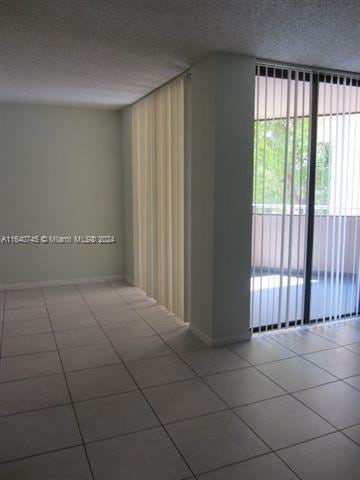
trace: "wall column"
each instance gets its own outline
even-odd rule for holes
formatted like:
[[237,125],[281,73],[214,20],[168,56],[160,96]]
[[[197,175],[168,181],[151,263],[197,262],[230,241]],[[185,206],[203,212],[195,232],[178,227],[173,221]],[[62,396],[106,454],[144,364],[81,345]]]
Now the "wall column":
[[253,171],[253,143],[255,79],[255,58],[227,53],[215,53],[193,67],[191,73],[191,189],[190,249],[191,253],[190,282],[190,329],[210,345],[220,345],[250,338],[250,294],[251,250],[251,214]]

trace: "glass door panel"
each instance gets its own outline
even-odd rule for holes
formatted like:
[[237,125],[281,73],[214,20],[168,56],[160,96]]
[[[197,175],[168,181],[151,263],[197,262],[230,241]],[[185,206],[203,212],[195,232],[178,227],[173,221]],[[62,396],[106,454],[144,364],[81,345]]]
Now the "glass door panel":
[[251,325],[254,330],[266,330],[301,322],[303,316],[306,242],[307,229],[308,179],[310,144],[310,110],[312,77],[310,72],[302,69],[280,67],[258,64],[256,76],[255,123],[253,207],[252,258],[251,297]]
[[319,74],[318,97],[316,167],[313,246],[312,261],[310,321],[332,320],[359,313],[360,269],[360,125],[360,79],[352,76],[329,74]]

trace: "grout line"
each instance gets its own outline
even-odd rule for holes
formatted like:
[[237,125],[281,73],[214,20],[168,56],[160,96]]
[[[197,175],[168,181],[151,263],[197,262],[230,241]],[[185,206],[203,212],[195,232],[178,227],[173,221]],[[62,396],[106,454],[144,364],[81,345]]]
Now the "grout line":
[[[196,373],[186,362],[181,356],[179,352],[178,352],[170,345],[166,341],[152,326],[149,322],[136,311],[125,299],[125,303],[153,330],[155,335],[162,340],[179,359],[183,362],[188,365],[188,367],[194,372],[195,376],[203,382],[206,386],[212,390],[215,394],[228,408],[223,410],[205,414],[194,417],[183,419],[185,420],[179,420],[172,422],[164,424],[156,414],[156,413],[150,404],[147,400],[142,390],[145,390],[156,387],[155,386],[143,387],[139,387],[139,391],[142,393],[150,408],[154,412],[160,423],[160,427],[153,427],[140,430],[139,431],[162,427],[164,431],[165,431],[183,459],[188,466],[191,472],[193,473],[187,462],[181,453],[173,440],[166,430],[165,425],[168,425],[186,420],[189,420],[205,416],[209,416],[218,413],[228,411],[233,411],[242,422],[260,439],[262,443],[266,444],[263,439],[252,430],[252,428],[247,425],[245,421],[234,412],[234,409],[238,409],[239,407],[232,407],[234,408],[229,407],[225,401],[215,392],[212,389],[204,380],[201,376]],[[244,370],[244,368],[248,368],[252,367],[259,371],[263,375],[268,378],[271,382],[279,386],[285,393],[282,395],[270,398],[276,398],[286,396],[288,395],[293,396],[292,393],[288,392],[282,386],[277,384],[277,383],[262,372],[257,368],[257,366],[253,364],[246,359],[245,359],[240,355],[232,350],[228,348],[228,350],[235,354],[240,358],[241,358],[247,362],[250,366],[231,370],[232,371],[240,370]],[[128,369],[125,363],[118,352],[115,348],[112,341],[108,337],[104,331],[95,314],[90,307],[90,312],[95,318],[100,327],[108,339],[110,344],[115,351],[120,360],[120,364],[124,366],[130,375],[132,377],[133,377],[131,373]],[[236,462],[232,464],[228,464],[218,468],[210,471],[220,470],[226,467],[247,461],[261,456],[267,455],[271,452],[265,452],[267,453],[239,461],[241,462]],[[102,364],[101,366],[93,367],[66,372],[63,367],[63,372],[66,381],[66,374],[78,371],[89,370],[95,368],[103,368]],[[335,433],[336,432],[331,432],[324,435],[319,436],[296,444],[290,445],[281,449],[288,448],[295,445],[303,443],[307,443],[308,441]],[[194,377],[182,380],[174,381],[163,384],[157,385],[160,386],[174,383],[185,382],[194,379]],[[313,387],[309,387],[300,391],[311,389],[320,386],[333,383],[337,381],[342,381],[342,379],[338,379],[321,385],[317,385]],[[342,430],[337,429],[326,420],[320,416],[317,412],[313,412],[317,415],[330,425],[337,431],[343,433]],[[270,451],[276,455],[280,460],[283,463],[292,470],[277,454],[276,452],[269,447]],[[265,399],[254,402],[244,405],[239,406],[242,407],[255,403],[264,402],[271,399]],[[230,370],[226,370],[228,371],[213,373],[205,376],[209,376],[224,373],[226,373]],[[121,436],[127,435],[136,432],[130,432],[121,435],[117,435],[110,438],[115,438]],[[120,297],[124,299],[124,297],[111,285],[113,289]],[[294,352],[294,357],[289,357],[292,358],[298,357],[303,358],[303,356]],[[273,363],[274,361],[266,362],[260,364],[256,365],[262,365],[269,363]],[[148,358],[144,358],[144,360],[149,360],[152,358],[160,358],[158,357],[150,357]],[[79,348],[88,347],[87,346],[72,347],[68,348]],[[102,439],[91,442],[87,443],[93,443],[107,439]],[[127,392],[120,392],[122,393],[108,395],[110,396],[117,395]],[[85,450],[87,456],[86,447],[86,443],[82,443],[85,448]],[[70,397],[74,409],[74,403],[72,399],[71,394]],[[74,448],[72,447],[66,447],[59,450],[63,450],[69,448]],[[42,452],[39,456],[45,454],[50,452]],[[350,426],[344,428],[350,428],[357,425],[357,424]],[[111,365],[119,365],[119,362],[114,364],[108,364]],[[330,349],[338,347],[335,343],[335,346]],[[297,474],[294,471],[293,473],[299,478]],[[14,380],[9,382],[20,381],[18,380]],[[311,410],[306,404],[305,407]],[[287,359],[275,360],[278,361],[285,360]],[[28,457],[37,456],[38,455],[32,455]],[[207,472],[203,472],[200,474],[209,473]],[[91,400],[91,399],[82,400],[82,401]],[[41,376],[33,377],[34,378],[38,378]],[[105,396],[97,397],[98,398],[102,398]],[[279,342],[275,342],[282,346]],[[80,427],[78,423],[78,425],[81,434]],[[288,347],[284,347],[286,348],[291,351]],[[45,377],[53,374],[48,375],[44,375]],[[167,355],[160,355],[163,356],[169,356]],[[317,364],[316,366],[321,369]],[[299,401],[295,396],[294,398]],[[81,291],[79,295],[82,295]],[[316,353],[315,351],[310,353]],[[7,381],[2,383],[8,383]],[[82,328],[87,328],[86,326]],[[324,351],[323,349],[319,351]],[[60,357],[61,364],[62,361]],[[346,378],[351,378],[350,376]],[[138,385],[136,381],[134,382]],[[44,408],[49,408],[48,406]],[[304,359],[308,361],[310,360]],[[131,361],[127,363],[131,363]],[[27,380],[28,378],[24,379]],[[58,353],[59,356],[59,350]]]
[[[290,349],[290,347],[285,347],[290,350],[297,354],[293,357],[285,358],[286,359],[281,359],[269,362],[267,362],[268,364],[281,362],[292,359],[292,358],[299,357],[328,374],[332,376],[338,380],[342,382],[343,378],[339,377],[333,373],[321,366],[317,364],[313,361],[306,357],[310,355],[317,353],[328,352],[328,351],[337,349],[342,347],[338,345],[334,345],[336,346],[332,347],[312,352],[306,353],[297,353],[293,350]],[[280,342],[276,341],[279,345],[284,346]],[[256,364],[259,366],[265,365],[266,363],[262,364]],[[332,383],[330,382],[325,382],[328,383]]]
[[70,400],[66,402],[52,404],[45,406],[43,406],[26,410],[21,410],[14,412],[0,415],[0,419],[3,418],[19,415],[31,413],[39,411],[47,410],[71,405],[71,401]]
[[354,342],[356,343],[345,345],[347,346],[344,346],[345,349],[350,352],[356,355],[359,355],[360,357],[360,351],[358,352],[351,350],[349,347],[353,345],[360,344],[360,342]]
[[[195,476],[195,474],[183,455],[182,453],[176,445],[175,443],[164,427],[157,413],[152,406],[141,389],[136,379],[132,373],[129,369],[125,363],[124,365],[132,379],[139,389],[139,391],[150,409],[159,423],[163,430],[167,435],[169,439],[176,449],[186,465],[193,476]],[[100,328],[102,328],[103,332],[107,337],[110,343],[114,349],[120,360],[122,361],[122,359],[119,354],[114,347],[111,341],[108,337],[106,332],[102,327],[98,321]],[[117,293],[115,289],[113,289],[116,293]],[[93,314],[95,318],[96,318],[94,314]],[[112,285],[111,288],[113,288]]]
[[342,433],[342,431],[341,430],[338,430],[334,431],[328,432],[324,434],[318,435],[309,439],[302,441],[296,442],[288,446],[283,447],[276,449],[277,450],[273,453],[279,452],[278,453],[283,451],[289,448],[297,447],[297,446],[305,444],[314,440],[316,440],[324,438],[338,433]]
[[[294,394],[300,392],[313,389],[337,382],[343,380],[336,378],[336,380],[322,384],[309,387],[291,392],[287,390],[284,386],[282,386],[277,382],[265,373],[260,370],[256,365],[252,365],[256,370],[267,378],[279,387],[283,389],[290,396],[318,416],[324,421],[337,431],[341,431],[337,427],[323,417],[318,413],[296,397]],[[298,354],[298,357],[303,358],[302,355]],[[290,358],[296,358],[295,356]],[[276,363],[274,362],[268,362],[271,363]],[[311,363],[313,362],[308,362]]]
[[[278,386],[286,391],[288,394],[290,396],[298,402],[300,403],[308,409],[318,416],[326,423],[336,430],[338,430],[336,427],[314,410],[296,397],[295,398],[294,392],[290,392],[288,391],[274,380],[272,379],[264,373],[259,370],[255,367],[253,368],[255,368],[266,377]],[[313,388],[317,388],[323,385],[317,385],[313,387],[309,387],[309,389]]]
[[[285,394],[280,396],[284,396],[287,394],[294,398],[297,401],[303,404],[306,408],[310,410],[315,414],[319,416],[324,421],[337,431],[339,431],[337,428],[324,418],[316,412],[302,402],[293,395],[293,393],[295,393],[299,391],[302,391],[314,388],[324,385],[324,384],[306,388],[304,389],[299,390],[295,392],[289,392],[283,387],[272,379],[262,372],[254,365],[244,359],[246,361],[250,364],[248,365],[251,366],[257,370],[260,373],[266,377],[272,382],[275,384],[284,391],[286,392]],[[167,343],[165,339],[162,340],[167,344],[169,348],[173,350],[174,352],[178,357],[179,359],[184,361],[178,352],[176,351],[168,344]],[[218,397],[221,400],[227,405],[228,405],[229,409],[233,409],[210,387],[206,382],[204,382]],[[193,371],[197,377],[204,381],[202,377],[199,375],[197,373],[190,365],[189,367]],[[337,381],[342,381],[341,379],[335,376],[336,380],[329,382],[325,384],[334,383]],[[298,357],[303,358],[303,356],[295,352],[295,357],[289,357],[292,358]],[[244,367],[236,370],[242,370],[248,367]],[[145,322],[148,323],[145,318],[142,317]],[[261,400],[258,402],[269,400],[267,399],[263,400]],[[276,342],[282,346],[280,342]],[[336,346],[331,348],[329,349],[336,348]],[[259,438],[265,443],[261,438],[260,436]],[[278,398],[277,396],[275,397],[271,397],[274,398]],[[325,369],[326,373],[329,373]],[[317,367],[321,369],[321,368],[316,365]],[[310,361],[308,360],[310,364],[311,362]],[[150,324],[149,326],[152,328]],[[283,359],[281,360],[285,360],[287,359]],[[274,362],[270,362],[268,363],[272,363]],[[221,373],[225,373],[227,372],[223,372]],[[176,382],[172,382],[170,383],[174,383]],[[238,408],[240,407],[236,407],[234,408]],[[120,292],[119,295],[121,296]],[[288,350],[292,351],[291,349]],[[289,347],[284,347],[287,348]],[[316,352],[311,352],[314,353]],[[252,403],[248,404],[249,405]],[[246,405],[241,405],[244,406]]]
[[67,377],[66,376],[64,367],[62,359],[60,353],[52,323],[49,313],[43,288],[40,289],[44,298],[45,304],[45,308],[46,308],[52,330],[52,332],[57,349],[57,353],[61,365],[64,378],[67,388],[72,408],[75,420],[76,421],[79,433],[84,449],[88,464],[91,476],[93,480],[95,479],[91,464],[85,446],[84,438],[80,426],[80,424],[75,407]]
[[[3,354],[3,358],[7,358],[20,357],[35,355],[45,353],[61,351],[65,351],[73,349],[88,347],[91,347],[103,345],[108,345],[109,341],[107,340],[105,341],[103,340],[98,342],[81,345],[69,346],[67,347],[57,346],[57,348],[49,348],[44,350],[40,350],[35,352],[20,353],[9,355],[8,354],[4,355]],[[52,332],[47,332],[47,334],[54,334],[53,330]]]
[[[200,380],[217,396],[219,400],[223,402],[232,412],[235,416],[236,414],[230,407],[225,400],[221,398],[216,391],[214,391],[210,385],[207,385],[203,378],[199,376],[195,370],[191,367],[189,367]],[[237,415],[240,421],[244,423],[260,441],[263,444],[271,451],[277,456],[278,456],[264,440],[242,419]],[[179,353],[161,337],[171,350],[175,351],[174,352],[180,360],[184,361],[181,357]],[[295,476],[301,480],[299,476],[294,472],[291,467],[287,467],[293,472]],[[171,437],[168,432],[168,434],[175,445],[175,443]],[[282,463],[284,461],[279,457],[277,458],[279,458]],[[213,414],[206,414],[209,415],[215,415]],[[206,472],[201,472],[204,473],[208,473]],[[196,475],[193,473],[192,471],[193,475]],[[145,318],[144,321],[146,321]]]
[[7,306],[6,302],[5,305],[5,310],[6,312],[14,310],[18,310],[34,308],[41,307],[45,307],[45,306],[44,302],[40,303],[39,303],[31,305],[11,306]]
[[107,441],[125,437],[129,435],[145,432],[156,429],[161,429],[162,431],[162,425],[160,424],[159,424],[147,427],[126,432],[118,434],[111,435],[92,440],[87,441],[85,444],[85,448],[90,445],[95,444],[96,444]]
[[349,427],[345,427],[342,431],[341,429],[341,433],[354,443],[355,443],[356,446],[360,447],[360,444],[357,442],[346,433],[345,430],[359,426],[360,426],[360,423],[353,425]]
[[[6,339],[10,338],[25,337],[31,337],[35,335],[40,335],[48,333],[52,333],[51,327],[50,325],[50,329],[45,331],[38,332],[32,333],[26,333],[11,335],[4,335]],[[71,332],[88,328],[94,328],[94,325],[89,325],[87,326],[83,326],[67,328],[59,330],[58,329],[54,329],[54,333],[57,334],[65,332]],[[39,319],[34,319],[35,321],[38,320],[46,320],[50,322],[51,321],[47,318],[43,318]],[[32,320],[27,320],[24,322],[30,322],[34,320]]]
[[[56,375],[61,375],[64,373],[58,371],[50,373],[41,375],[26,377],[3,381],[0,382],[0,385],[9,383],[13,383],[25,381],[30,380],[34,380],[38,378],[44,378]],[[65,370],[65,374],[69,374],[72,373],[85,371],[100,368],[116,365],[117,365],[121,364],[118,362],[101,365],[96,366],[77,369],[71,370]],[[30,354],[27,356],[33,355],[37,355],[35,354]],[[43,353],[50,353],[48,352],[40,352]],[[122,361],[121,363],[122,366]]]
[[41,452],[30,455],[23,456],[10,459],[6,460],[0,461],[0,465],[8,464],[9,463],[21,461],[31,459],[35,457],[39,457],[50,454],[59,452],[74,449],[72,448],[85,447],[80,443],[65,447],[60,448],[56,449],[52,449],[47,451],[41,451]]

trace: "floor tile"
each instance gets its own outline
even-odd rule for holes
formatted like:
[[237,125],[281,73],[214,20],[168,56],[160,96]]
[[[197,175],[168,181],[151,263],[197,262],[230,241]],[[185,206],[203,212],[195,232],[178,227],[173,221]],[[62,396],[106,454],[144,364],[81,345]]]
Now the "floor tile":
[[299,476],[303,480],[357,480],[360,469],[360,447],[347,438],[342,434],[338,432],[333,434],[282,450],[278,454]]
[[48,318],[47,311],[45,306],[33,306],[33,307],[14,309],[6,310],[4,316],[5,322],[10,321],[25,320],[29,320],[41,318]]
[[94,327],[90,327],[66,331],[56,332],[55,335],[57,344],[60,349],[75,347],[79,347],[89,345],[93,345],[97,344],[108,343],[108,339],[103,332],[100,327],[96,326]]
[[[49,309],[51,309],[51,316],[55,317],[62,314],[61,312],[64,311],[63,315],[67,315],[69,308],[70,310],[70,314],[76,315],[78,313],[77,310],[82,309],[85,303],[83,299],[80,294],[74,294],[72,295],[61,295],[53,296],[50,298],[46,298],[46,303]],[[61,305],[65,305],[65,308],[61,307]],[[72,311],[75,313],[71,313]],[[61,313],[55,313],[59,312]]]
[[105,310],[99,311],[94,313],[96,317],[101,325],[122,324],[126,324],[136,322],[142,319],[131,309],[127,308],[126,310],[122,309],[115,309]]
[[155,428],[149,430],[91,444],[87,446],[89,456],[96,480],[118,480],[122,479],[131,480],[182,480],[191,476],[189,470],[174,446],[162,428]]
[[104,330],[109,337],[112,341],[119,340],[123,340],[131,338],[138,338],[150,336],[153,336],[154,334],[153,330],[142,320],[138,321],[140,320],[127,324],[120,325],[116,324],[104,325]]
[[70,330],[81,328],[92,327],[98,326],[97,321],[91,313],[84,313],[80,314],[68,315],[52,317],[51,323],[55,332]]
[[207,345],[203,342],[191,332],[187,326],[186,327],[180,328],[175,329],[172,333],[161,334],[161,336],[167,344],[177,352],[180,353],[198,350],[203,348],[207,348]]
[[148,318],[152,316],[156,316],[161,313],[164,312],[164,308],[158,305],[153,301],[149,301],[149,299],[148,299],[144,301],[135,301],[130,303],[131,307],[143,317],[147,317]]
[[98,305],[102,305],[117,302],[118,304],[123,302],[120,296],[116,292],[111,289],[106,289],[93,292],[87,292],[81,291],[81,294],[85,301],[89,306]]
[[360,318],[354,318],[350,320],[348,320],[345,322],[345,324],[354,328],[360,329]]
[[163,423],[168,423],[202,415],[226,409],[227,407],[209,387],[205,385],[203,381],[199,379],[193,379],[145,389],[144,388],[143,392]]
[[48,376],[5,383],[0,383],[0,415],[6,415],[24,411],[32,410],[64,404],[70,402],[67,386],[63,375]]
[[360,390],[360,375],[345,379],[344,381],[354,387]]
[[139,391],[132,392],[80,402],[75,404],[81,430],[83,434],[85,442],[89,442],[141,430],[152,427],[157,426],[159,423],[143,396]]
[[308,388],[330,382],[336,380],[335,377],[327,373],[318,367],[299,357],[287,359],[258,366],[258,369],[275,382],[289,392]]
[[164,335],[176,332],[177,330],[181,331],[184,329],[184,325],[182,321],[178,319],[174,316],[169,316],[165,318],[162,317],[160,318],[147,319],[148,324],[154,329],[157,334]]
[[112,364],[120,363],[120,359],[110,344],[98,344],[100,345],[95,345],[65,349],[60,351],[61,358],[64,366],[64,371],[70,371],[109,365]]
[[61,373],[62,371],[61,365],[58,354],[57,351],[47,352],[22,356],[10,357],[1,358],[0,375],[0,382],[4,382],[23,379],[40,376]]
[[43,289],[44,295],[46,298],[48,297],[60,295],[80,295],[75,285],[61,285],[57,286],[52,286],[44,287]]
[[141,387],[147,387],[187,379],[195,376],[195,375],[184,362],[175,355],[168,356],[160,357],[131,362],[127,363],[128,367]]
[[166,427],[171,436],[195,474],[201,473],[265,453],[269,450],[233,412],[227,411],[183,421],[169,425]]
[[304,357],[330,373],[340,378],[343,378],[353,376],[360,374],[360,356],[342,347],[328,350],[307,355]]
[[141,316],[144,318],[148,319],[153,318],[158,318],[165,317],[173,315],[162,306],[155,303],[150,303],[146,302],[143,306],[138,305],[133,305],[134,310],[141,312]]
[[290,396],[286,396],[280,398],[268,400],[236,409],[236,413],[262,438],[265,443],[275,450],[319,436],[334,431],[334,428],[310,410],[295,399]]
[[68,293],[62,292],[54,293],[50,295],[45,295],[46,300],[46,304],[53,310],[52,306],[58,305],[62,305],[60,304],[67,305],[80,306],[84,304],[84,301],[79,292],[75,291],[77,290]]
[[147,319],[154,318],[163,318],[175,315],[164,307],[158,304],[149,304],[151,305],[146,305],[142,308],[137,306],[136,308],[134,305],[134,309],[141,311],[141,315],[145,318]]
[[46,300],[46,304],[49,306],[61,304],[83,305],[84,304],[84,300],[83,299],[79,293],[75,291],[76,292],[68,293],[69,294],[63,293],[54,294],[47,296],[45,296]]
[[78,302],[74,303],[65,303],[48,305],[48,308],[50,316],[54,317],[66,315],[71,315],[84,313],[88,313],[89,309],[84,302]]
[[229,348],[248,362],[254,365],[262,363],[274,361],[292,357],[296,355],[295,353],[287,349],[278,343],[265,336],[254,337],[249,341],[240,342],[235,344],[229,345]]
[[77,286],[80,291],[85,295],[97,295],[101,293],[112,292],[113,290],[109,283],[104,281],[98,281],[100,282],[95,282],[78,284]]
[[42,297],[42,289],[39,287],[35,288],[31,288],[17,289],[6,290],[6,299],[12,298],[33,297]]
[[225,347],[221,348],[202,349],[197,351],[187,352],[181,354],[181,358],[200,376],[237,369],[249,366],[249,364]]
[[[199,480],[228,480],[242,478],[249,480],[294,480],[294,473],[273,454],[266,454],[269,450],[250,429],[253,428],[270,446],[281,445],[281,453],[293,450],[283,446],[307,439],[302,445],[312,444],[314,436],[324,429],[321,439],[334,438],[327,420],[351,438],[342,437],[356,448],[359,438],[360,352],[360,320],[320,326],[313,330],[307,328],[254,337],[251,342],[243,342],[224,348],[210,349],[173,315],[146,297],[139,289],[120,282],[95,284],[74,286],[44,288],[44,295],[51,314],[52,326],[48,319],[41,288],[7,293],[7,307],[4,328],[4,354],[19,355],[2,358],[0,371],[0,428],[10,432],[10,442],[0,441],[0,462],[7,458],[0,466],[0,478],[36,480],[45,475],[54,480],[68,478],[91,479],[83,447],[73,447],[82,442],[70,405],[62,405],[70,401],[57,351],[30,353],[46,346],[45,338],[54,328],[72,396],[79,411],[96,480],[125,478],[131,480],[183,480],[193,478],[176,448],[162,428],[158,427],[157,415],[166,426],[185,458],[199,474]],[[351,475],[339,469],[341,480],[355,478],[351,470],[355,456],[348,456]],[[339,476],[319,476],[315,466],[315,474],[301,479],[338,480]],[[120,356],[143,389],[144,399],[119,357]],[[268,376],[298,397],[298,402],[270,380]],[[228,409],[227,405],[234,407],[250,427]],[[110,345],[98,322],[104,327],[115,347]],[[57,413],[63,408],[69,408],[70,415]],[[1,423],[10,418],[15,419],[11,425]],[[336,381],[334,376],[344,378],[345,383]],[[19,460],[24,454],[37,456]],[[257,365],[264,374],[246,363]],[[66,448],[57,452],[45,453],[57,448]],[[310,359],[296,357],[295,351]],[[194,374],[204,376],[205,383]],[[173,349],[184,359],[172,354]]]
[[344,430],[343,431],[344,434],[349,437],[360,446],[360,425],[356,425],[356,426],[348,428]]
[[358,342],[356,343],[347,345],[346,348],[351,351],[359,355],[360,355],[360,342]]
[[24,308],[38,306],[44,306],[45,302],[43,297],[40,293],[40,295],[29,295],[16,298],[7,298],[5,302],[5,308],[7,309],[18,308]]
[[34,353],[50,351],[56,349],[56,346],[53,334],[51,333],[40,333],[42,334],[27,335],[23,336],[9,337],[3,339],[2,350],[2,355],[7,356],[22,355]]
[[72,372],[67,373],[67,378],[72,397],[74,401],[78,401],[98,397],[126,392],[137,389],[136,385],[123,365],[118,364]]
[[71,406],[61,406],[8,416],[0,417],[0,431],[7,433],[0,436],[0,461],[4,461],[19,458],[57,449],[73,446],[80,444],[81,440],[74,414]]
[[44,318],[45,319],[26,320],[14,321],[8,322],[4,324],[4,337],[8,337],[22,335],[30,335],[44,333],[48,333],[52,331],[51,325],[48,319]]
[[286,394],[283,390],[255,369],[250,367],[234,371],[204,377],[205,382],[231,407],[234,407]]
[[300,329],[296,330],[292,330],[283,332],[285,333],[275,334],[270,337],[277,342],[298,354],[304,354],[322,350],[330,348],[333,348],[337,345],[329,340],[314,334],[308,329]]
[[300,392],[295,394],[296,397],[336,427],[340,429],[360,423],[360,392],[349,385],[339,381],[331,384],[321,386]]
[[268,454],[252,459],[205,474],[198,476],[198,480],[268,480],[296,480],[297,478],[286,465],[273,454]]
[[93,296],[91,297],[86,297],[87,302],[92,311],[96,312],[100,312],[104,310],[110,310],[118,308],[127,307],[123,299],[118,295],[118,294],[114,293],[110,295]]
[[91,475],[86,456],[83,447],[79,446],[37,456],[11,462],[0,465],[0,478],[3,480],[38,480],[42,479],[61,480],[91,480]]
[[322,337],[332,341],[340,345],[346,345],[351,343],[360,342],[360,331],[356,329],[351,327],[342,322],[337,322],[329,324],[317,326],[313,328],[313,332]]
[[91,310],[96,314],[108,311],[117,311],[123,314],[130,313],[136,314],[132,308],[121,297],[117,296],[117,297],[111,300],[102,301],[98,301],[89,303]]
[[173,354],[172,350],[156,335],[147,337],[114,341],[114,347],[124,362],[137,360]]

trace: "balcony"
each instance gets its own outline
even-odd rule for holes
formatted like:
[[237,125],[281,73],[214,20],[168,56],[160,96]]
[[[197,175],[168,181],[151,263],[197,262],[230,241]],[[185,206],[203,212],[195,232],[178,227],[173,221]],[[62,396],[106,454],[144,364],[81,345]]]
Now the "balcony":
[[[252,323],[254,327],[280,325],[287,320],[291,322],[301,320],[304,298],[304,270],[306,254],[305,247],[307,222],[306,207],[295,205],[291,214],[289,204],[284,209],[279,205],[258,205],[253,206],[253,243],[252,262],[253,272],[251,284],[252,314]],[[311,299],[310,318],[314,320],[340,317],[352,314],[359,311],[359,300],[360,278],[359,274],[360,258],[360,212],[358,208],[347,209],[339,214],[325,206],[317,206],[315,210],[314,227],[314,242],[312,262]]]

